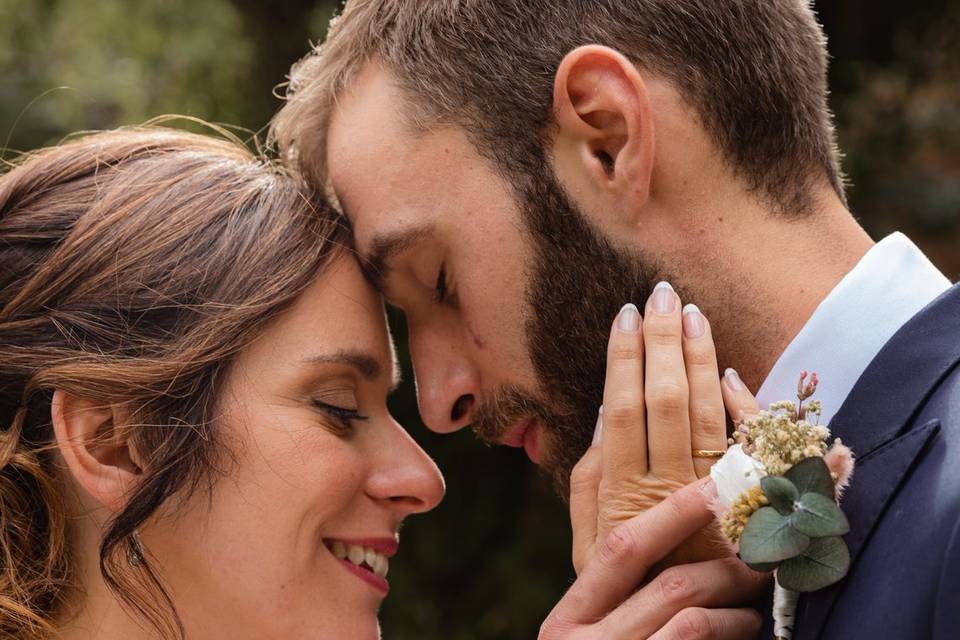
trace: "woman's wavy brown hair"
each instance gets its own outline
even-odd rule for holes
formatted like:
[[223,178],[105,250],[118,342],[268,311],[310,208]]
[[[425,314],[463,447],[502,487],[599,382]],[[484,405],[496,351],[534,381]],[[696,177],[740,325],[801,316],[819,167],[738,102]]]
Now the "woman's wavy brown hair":
[[50,422],[52,395],[55,389],[123,408],[130,415],[129,438],[146,463],[135,492],[108,525],[100,547],[100,570],[107,584],[133,612],[140,615],[165,638],[185,636],[182,624],[150,556],[130,562],[138,552],[134,532],[170,498],[205,488],[230,459],[213,426],[219,389],[235,355],[253,341],[272,318],[288,307],[340,252],[347,238],[335,215],[295,178],[280,171],[234,142],[162,128],[140,128],[88,135],[58,146],[25,155],[0,179],[0,636],[32,640],[53,637],[75,594],[66,507],[54,462],[55,441]]

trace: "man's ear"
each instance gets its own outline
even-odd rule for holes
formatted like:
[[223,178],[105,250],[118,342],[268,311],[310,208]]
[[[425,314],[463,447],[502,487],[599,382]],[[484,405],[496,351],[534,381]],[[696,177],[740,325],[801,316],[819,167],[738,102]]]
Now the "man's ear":
[[651,107],[643,78],[634,65],[625,57],[613,49],[597,45],[586,45],[573,50],[564,57],[555,75],[554,94],[554,113],[558,128],[554,151],[554,161],[563,164],[567,176],[577,175],[574,187],[576,191],[588,190],[599,195],[612,194],[635,215],[649,198],[654,160],[654,136]]
[[135,487],[142,472],[140,460],[128,441],[123,428],[126,414],[115,407],[95,402],[60,390],[55,390],[51,405],[51,417],[57,446],[72,476],[82,489],[103,506],[113,512],[120,511]]

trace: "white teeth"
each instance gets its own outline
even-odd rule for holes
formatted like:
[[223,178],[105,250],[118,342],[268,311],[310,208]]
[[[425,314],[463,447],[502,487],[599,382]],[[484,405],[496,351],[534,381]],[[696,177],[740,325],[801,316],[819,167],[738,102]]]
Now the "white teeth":
[[335,541],[331,546],[331,551],[336,558],[343,560],[347,560],[353,564],[359,566],[365,564],[372,572],[381,577],[386,577],[389,569],[389,560],[383,555],[370,548],[354,545],[348,545],[339,541]]
[[374,567],[374,571],[378,576],[382,577],[386,577],[388,573],[389,567],[389,560],[383,556],[379,556],[378,561],[378,566]]
[[355,545],[349,545],[347,549],[348,552],[347,556],[350,562],[354,564],[359,565],[363,563],[365,559],[365,553],[363,547],[353,546]]

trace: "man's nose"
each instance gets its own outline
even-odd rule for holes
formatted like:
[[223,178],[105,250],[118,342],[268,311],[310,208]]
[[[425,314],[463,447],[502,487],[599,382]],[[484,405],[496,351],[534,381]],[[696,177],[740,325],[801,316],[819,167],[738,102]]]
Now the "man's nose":
[[456,431],[470,424],[480,396],[480,378],[479,371],[458,342],[436,332],[416,331],[411,325],[409,334],[411,355],[417,384],[417,395],[421,417],[428,428],[439,433],[448,433]]

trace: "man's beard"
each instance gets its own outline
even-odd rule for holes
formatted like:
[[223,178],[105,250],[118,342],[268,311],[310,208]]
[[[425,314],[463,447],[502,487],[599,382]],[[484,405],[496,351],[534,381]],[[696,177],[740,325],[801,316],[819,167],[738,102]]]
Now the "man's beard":
[[622,306],[630,301],[642,309],[655,284],[667,275],[654,260],[629,254],[615,247],[595,230],[557,181],[549,165],[545,162],[540,177],[530,180],[523,192],[522,215],[532,246],[532,268],[526,288],[528,350],[541,389],[535,392],[514,386],[499,389],[479,407],[472,425],[483,440],[497,441],[509,425],[524,417],[536,417],[544,428],[542,469],[551,476],[557,491],[565,500],[569,495],[569,481],[572,468],[590,446],[603,394],[607,345],[613,320]]

